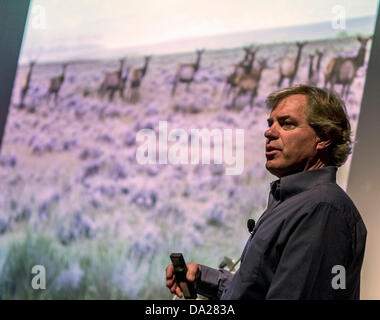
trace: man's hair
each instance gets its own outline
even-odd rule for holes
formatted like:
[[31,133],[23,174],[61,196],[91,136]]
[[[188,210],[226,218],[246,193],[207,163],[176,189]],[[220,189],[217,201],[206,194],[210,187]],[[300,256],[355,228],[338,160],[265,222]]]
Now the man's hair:
[[278,103],[285,98],[295,94],[302,94],[307,96],[307,104],[305,110],[306,117],[309,124],[321,138],[329,138],[333,141],[328,148],[330,164],[338,167],[344,164],[348,156],[351,152],[352,147],[351,134],[351,128],[345,105],[339,95],[334,92],[312,86],[304,85],[298,85],[293,87],[283,89],[276,91],[269,95],[266,101],[267,105],[272,111],[277,107]]

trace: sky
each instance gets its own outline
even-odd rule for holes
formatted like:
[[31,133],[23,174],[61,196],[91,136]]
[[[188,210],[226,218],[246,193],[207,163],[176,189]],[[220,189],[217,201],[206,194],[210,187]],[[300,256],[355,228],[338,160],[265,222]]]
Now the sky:
[[338,5],[343,7],[347,18],[375,15],[377,10],[378,0],[321,0],[317,2],[312,2],[301,0],[269,0],[263,1],[251,0],[127,0],[33,0],[30,9],[24,40],[23,47],[30,48],[46,45],[53,47],[62,46],[98,46],[104,49],[114,49],[129,46],[139,46],[183,38],[230,33],[260,29],[268,29],[278,27],[329,21],[334,17],[333,7]]

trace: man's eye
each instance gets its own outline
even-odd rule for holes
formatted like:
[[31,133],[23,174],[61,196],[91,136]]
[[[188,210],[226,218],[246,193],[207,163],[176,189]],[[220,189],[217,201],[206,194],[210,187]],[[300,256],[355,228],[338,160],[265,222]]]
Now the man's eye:
[[295,125],[291,122],[284,121],[286,122],[283,123],[283,127],[288,128],[293,128],[294,126]]

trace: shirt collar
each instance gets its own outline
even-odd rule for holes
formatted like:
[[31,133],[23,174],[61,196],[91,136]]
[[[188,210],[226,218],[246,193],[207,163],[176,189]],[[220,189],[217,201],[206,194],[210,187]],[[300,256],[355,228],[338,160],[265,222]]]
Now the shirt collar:
[[329,183],[336,183],[336,177],[337,167],[333,166],[327,166],[327,167],[296,173],[279,179],[271,183],[271,193],[275,199],[283,201],[292,196],[307,190],[319,184]]

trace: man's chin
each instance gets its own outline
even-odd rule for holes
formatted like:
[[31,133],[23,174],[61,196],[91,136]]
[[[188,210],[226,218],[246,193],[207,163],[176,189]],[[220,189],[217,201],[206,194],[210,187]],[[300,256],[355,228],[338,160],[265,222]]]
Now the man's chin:
[[276,166],[269,161],[267,161],[266,164],[266,169],[273,175],[279,177],[281,177],[281,169],[276,167]]
[[269,161],[268,160],[266,164],[265,165],[265,166],[269,172],[275,176],[277,176],[277,172],[276,167],[269,163]]

